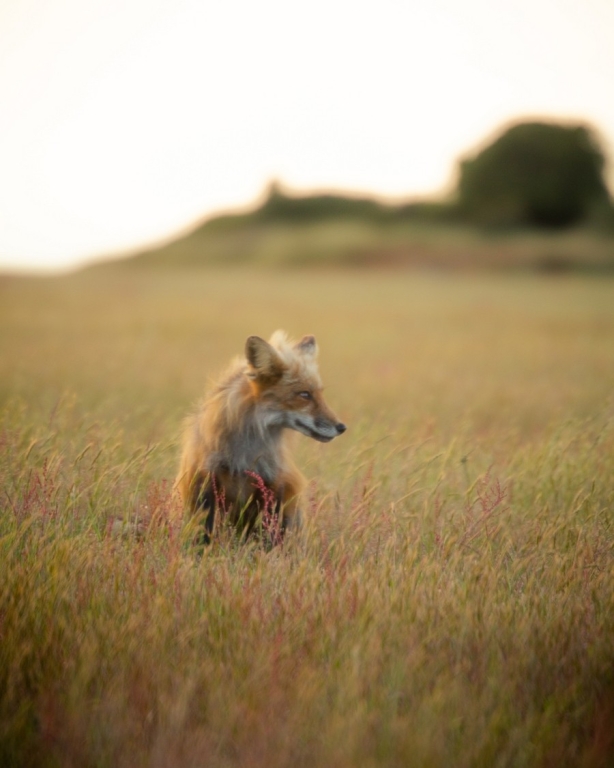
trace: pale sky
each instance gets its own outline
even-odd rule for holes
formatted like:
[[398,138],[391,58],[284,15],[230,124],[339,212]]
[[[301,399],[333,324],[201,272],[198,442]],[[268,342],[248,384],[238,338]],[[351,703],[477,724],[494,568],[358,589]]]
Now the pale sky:
[[309,3],[265,0],[0,0],[0,267],[58,269],[164,238],[208,214],[253,203],[273,177],[297,192],[330,188],[403,199],[431,195],[450,187],[456,161],[512,118],[583,120],[595,125],[611,155],[614,135],[614,0],[313,0]]

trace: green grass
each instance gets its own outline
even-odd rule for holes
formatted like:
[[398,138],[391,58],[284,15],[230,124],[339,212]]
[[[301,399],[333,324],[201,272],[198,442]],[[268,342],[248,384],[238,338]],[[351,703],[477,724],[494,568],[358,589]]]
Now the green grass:
[[488,269],[504,271],[589,271],[611,273],[614,269],[614,238],[611,231],[588,227],[559,231],[521,229],[489,230],[458,223],[437,224],[429,221],[375,221],[364,218],[336,218],[316,222],[268,221],[248,216],[214,220],[171,242],[124,261],[127,267],[157,266],[164,267],[241,264],[261,267],[348,266],[406,266],[434,268],[473,269]]
[[[614,280],[608,279],[331,271],[271,273],[224,270],[127,270],[119,266],[53,279],[2,278],[0,286],[0,766],[562,766],[606,767],[614,762],[614,484]],[[301,536],[268,554],[253,544],[239,546],[228,530],[199,558],[172,490],[181,421],[204,387],[253,333],[267,335],[277,328],[318,337],[327,400],[350,429],[328,446],[296,436],[296,458],[310,482],[303,504],[307,523]]]

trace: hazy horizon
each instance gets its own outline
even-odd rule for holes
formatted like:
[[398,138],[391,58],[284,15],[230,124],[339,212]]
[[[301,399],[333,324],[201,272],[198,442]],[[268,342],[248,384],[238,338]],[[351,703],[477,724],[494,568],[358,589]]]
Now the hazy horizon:
[[450,188],[457,161],[514,120],[536,119],[584,122],[596,129],[611,160],[614,140],[614,104],[608,97],[614,81],[614,50],[610,43],[614,8],[604,0],[578,4],[550,0],[521,0],[507,7],[493,7],[485,0],[469,0],[461,8],[450,0],[437,0],[426,7],[387,0],[383,3],[315,2],[308,12],[271,0],[256,6],[242,1],[215,7],[190,1],[101,0],[84,5],[75,0],[53,0],[41,8],[34,0],[19,0],[0,8],[0,119],[4,140],[0,146],[0,268],[60,270],[107,254],[131,252],[168,238],[219,212],[254,206],[273,178],[297,193],[323,190],[400,200],[432,197]]

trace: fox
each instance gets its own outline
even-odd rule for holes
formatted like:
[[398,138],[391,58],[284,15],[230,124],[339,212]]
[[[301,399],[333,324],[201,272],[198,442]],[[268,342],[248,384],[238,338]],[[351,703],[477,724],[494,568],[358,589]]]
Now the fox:
[[322,443],[329,442],[346,431],[346,427],[326,404],[317,363],[318,346],[313,335],[305,335],[299,342],[291,341],[283,330],[277,330],[268,341],[258,336],[249,336],[246,341],[244,357],[236,357],[185,424],[177,485],[187,516],[204,515],[200,541],[209,545],[213,535],[216,517],[223,512],[232,526],[247,537],[254,532],[259,519],[264,524],[266,515],[275,533],[276,543],[281,543],[287,530],[298,530],[301,525],[300,496],[306,485],[306,480],[291,458],[290,437],[293,430]]

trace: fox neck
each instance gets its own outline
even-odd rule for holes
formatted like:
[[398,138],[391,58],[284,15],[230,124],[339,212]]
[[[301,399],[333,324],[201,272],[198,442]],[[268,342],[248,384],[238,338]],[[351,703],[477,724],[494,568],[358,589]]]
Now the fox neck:
[[226,430],[224,441],[218,445],[218,449],[211,458],[213,466],[209,466],[211,471],[223,468],[234,474],[242,475],[247,471],[254,472],[270,483],[276,479],[284,462],[285,444],[287,433],[281,415],[266,410],[255,401],[248,406],[241,422],[240,428]]

